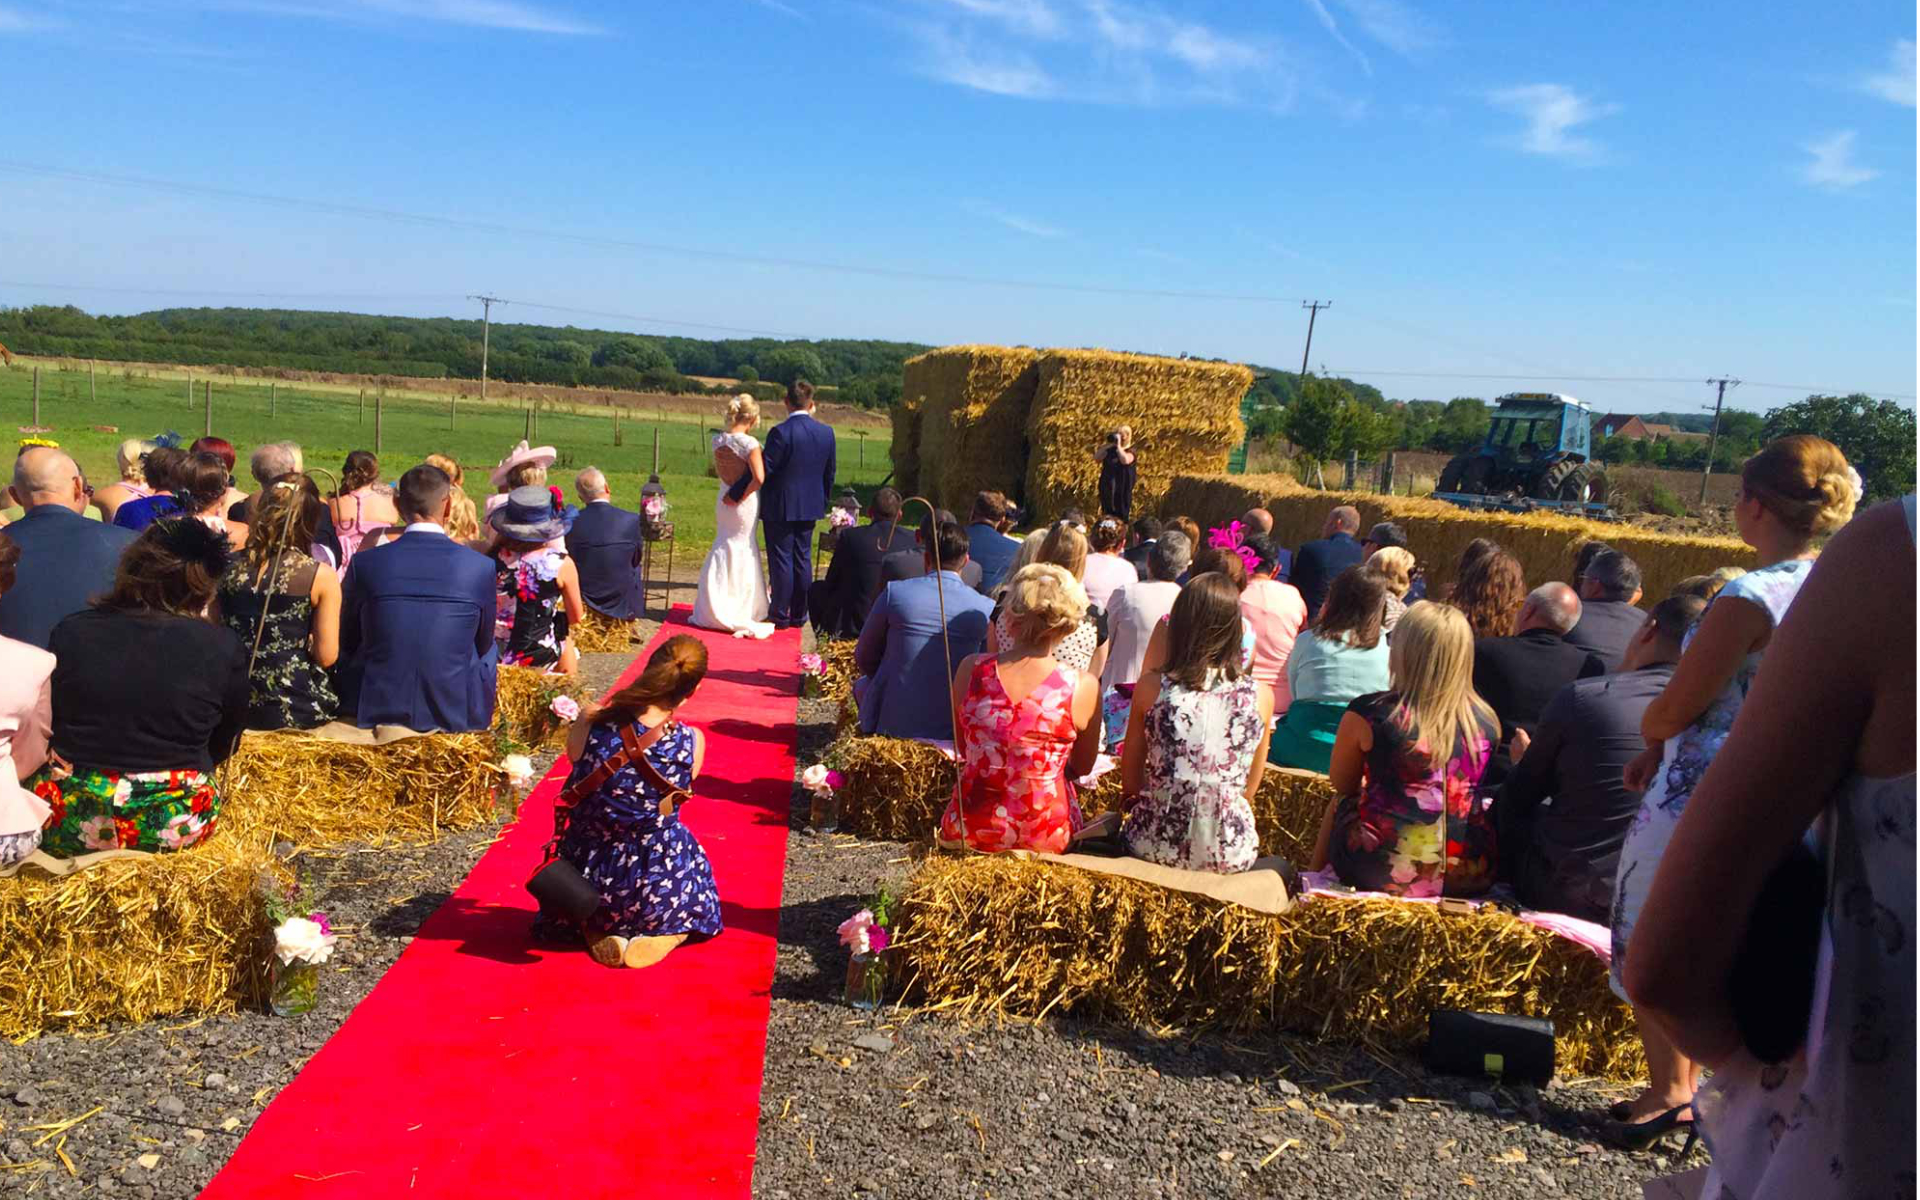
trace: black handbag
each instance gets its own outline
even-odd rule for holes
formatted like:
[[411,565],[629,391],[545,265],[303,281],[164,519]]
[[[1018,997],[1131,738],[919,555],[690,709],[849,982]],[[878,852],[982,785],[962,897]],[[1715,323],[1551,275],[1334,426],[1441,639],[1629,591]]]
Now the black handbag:
[[[671,785],[644,756],[645,752],[671,725],[664,721],[643,735],[635,736],[630,726],[621,729],[622,748],[601,762],[593,771],[569,784],[556,801],[556,813],[568,815],[579,800],[598,790],[618,771],[630,765],[636,766],[662,794],[658,804],[661,818],[669,817],[690,794]],[[558,847],[566,822],[558,820],[554,839],[546,846],[546,860],[525,885],[544,910],[553,911],[582,924],[604,904],[598,891],[573,864],[558,856]]]
[[538,902],[541,910],[555,912],[570,920],[583,923],[602,906],[603,900],[597,889],[585,879],[577,867],[564,859],[556,858],[540,868],[527,882],[526,888]]
[[1430,1071],[1467,1076],[1492,1076],[1508,1081],[1521,1081],[1544,1087],[1553,1077],[1555,1061],[1555,1033],[1552,1021],[1538,1018],[1439,1008],[1429,1015],[1429,1036],[1422,1059]]
[[1826,873],[1816,854],[1803,842],[1797,842],[1787,858],[1769,873],[1747,919],[1728,978],[1729,1000],[1736,1027],[1747,1050],[1762,1063],[1777,1064],[1791,1058],[1805,1041],[1811,1015],[1822,925],[1828,900]]

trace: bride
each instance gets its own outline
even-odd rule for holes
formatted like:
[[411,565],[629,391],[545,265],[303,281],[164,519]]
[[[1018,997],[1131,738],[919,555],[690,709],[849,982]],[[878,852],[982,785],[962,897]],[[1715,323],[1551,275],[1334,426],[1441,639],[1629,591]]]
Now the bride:
[[[731,632],[737,637],[768,638],[775,629],[766,619],[769,608],[768,587],[754,537],[765,471],[760,443],[749,432],[759,423],[759,404],[749,395],[741,394],[729,402],[727,432],[712,439],[712,462],[721,484],[715,502],[716,536],[701,573],[691,622],[697,626]],[[745,474],[750,475],[743,497],[735,504],[727,504],[728,491]]]

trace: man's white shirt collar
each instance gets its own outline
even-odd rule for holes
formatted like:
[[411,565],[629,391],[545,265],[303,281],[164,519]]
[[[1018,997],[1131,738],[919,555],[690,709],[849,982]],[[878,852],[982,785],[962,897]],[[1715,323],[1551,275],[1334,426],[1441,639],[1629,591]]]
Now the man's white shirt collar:
[[403,532],[409,534],[417,532],[423,532],[439,534],[445,536],[447,531],[437,522],[423,521],[408,524]]

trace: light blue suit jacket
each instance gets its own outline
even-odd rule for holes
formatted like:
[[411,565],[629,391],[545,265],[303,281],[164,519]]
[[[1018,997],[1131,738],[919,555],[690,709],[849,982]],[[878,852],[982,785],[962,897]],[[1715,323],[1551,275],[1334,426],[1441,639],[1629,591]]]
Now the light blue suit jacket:
[[[937,595],[934,575],[890,583],[880,593],[862,629],[856,648],[856,664],[869,680],[859,702],[861,731],[892,737],[946,739],[952,738],[951,689],[947,651],[942,647],[941,596]],[[983,649],[993,603],[967,586],[954,571],[942,570],[938,576],[944,599],[952,664]]]

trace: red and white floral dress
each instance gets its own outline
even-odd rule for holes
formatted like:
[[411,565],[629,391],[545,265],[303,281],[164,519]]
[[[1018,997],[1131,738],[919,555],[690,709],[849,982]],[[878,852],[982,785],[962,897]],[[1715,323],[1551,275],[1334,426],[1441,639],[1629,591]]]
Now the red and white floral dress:
[[958,796],[948,806],[940,821],[939,840],[946,845],[962,843],[960,804],[964,804],[965,844],[987,853],[1021,849],[1057,853],[1065,850],[1072,834],[1084,824],[1065,770],[1076,736],[1072,707],[1080,673],[1066,667],[1058,667],[1026,697],[1014,704],[1002,686],[996,658],[986,656],[974,668],[960,713],[961,765]]

